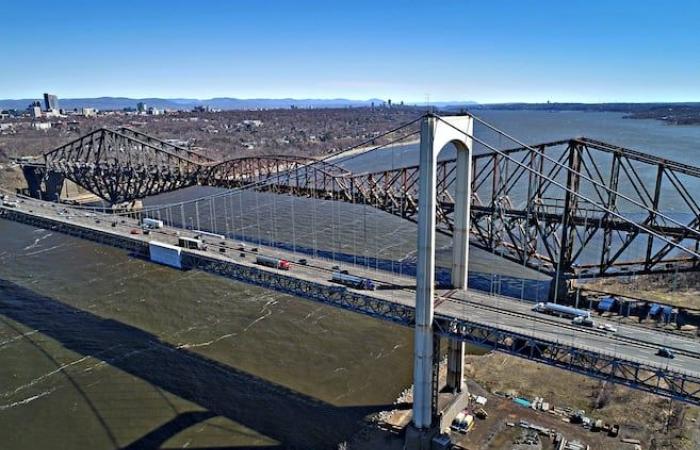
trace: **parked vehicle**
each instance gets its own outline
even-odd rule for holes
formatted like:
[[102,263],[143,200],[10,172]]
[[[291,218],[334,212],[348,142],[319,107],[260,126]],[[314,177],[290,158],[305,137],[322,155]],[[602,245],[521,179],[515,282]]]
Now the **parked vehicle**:
[[262,265],[275,268],[282,270],[290,270],[290,265],[288,261],[284,259],[259,255],[256,258],[256,263]]
[[366,278],[355,276],[337,271],[332,274],[331,281],[351,287],[358,289],[369,290],[376,290],[376,284],[371,280]]
[[19,206],[19,205],[16,201],[8,200],[10,199],[6,199],[2,201],[3,206],[8,207],[15,208]]
[[537,303],[532,310],[537,312],[554,315],[561,317],[573,318],[578,317],[591,317],[591,313],[589,311],[585,310],[549,302],[545,302],[543,303]]
[[304,258],[300,258],[302,259],[299,259],[298,263],[301,265],[308,265],[308,260]]
[[656,353],[657,356],[659,356],[670,359],[676,358],[673,352],[669,349],[664,347],[660,347]]

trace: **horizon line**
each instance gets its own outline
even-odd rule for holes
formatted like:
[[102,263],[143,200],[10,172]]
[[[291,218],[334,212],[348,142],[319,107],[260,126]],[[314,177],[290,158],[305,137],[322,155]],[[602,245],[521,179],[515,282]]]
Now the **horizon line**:
[[[462,100],[448,99],[450,100],[437,99],[428,101],[424,99],[419,101],[409,100],[394,100],[390,98],[374,97],[367,98],[329,97],[242,97],[220,96],[206,98],[194,97],[182,97],[174,96],[170,97],[158,96],[135,97],[122,95],[98,95],[100,96],[57,97],[61,100],[79,100],[112,99],[144,100],[149,99],[171,101],[194,101],[203,102],[215,100],[262,101],[268,100],[277,101],[321,101],[325,102],[332,101],[359,102],[364,103],[378,101],[386,103],[390,100],[397,105],[401,102],[410,106],[428,106],[432,104],[465,104],[488,105],[500,105],[523,104],[528,105],[551,104],[578,104],[585,105],[608,104],[685,104],[700,103],[700,100],[611,100],[593,101],[559,100],[530,101],[524,100],[492,101]],[[39,100],[43,99],[43,93],[38,97],[0,98],[0,101],[12,101]]]

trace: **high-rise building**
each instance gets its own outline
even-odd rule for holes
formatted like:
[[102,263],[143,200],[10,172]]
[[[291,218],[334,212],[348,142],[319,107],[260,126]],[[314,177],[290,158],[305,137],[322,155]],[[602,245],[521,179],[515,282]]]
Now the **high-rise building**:
[[148,108],[146,104],[142,102],[138,102],[140,103],[137,103],[137,111],[140,113],[144,113],[146,112]]
[[42,113],[40,103],[39,101],[34,101],[28,106],[27,110],[32,117],[35,118],[42,117]]
[[53,111],[57,111],[59,110],[58,99],[56,95],[53,95],[48,93],[44,93],[44,96],[45,110],[49,112]]

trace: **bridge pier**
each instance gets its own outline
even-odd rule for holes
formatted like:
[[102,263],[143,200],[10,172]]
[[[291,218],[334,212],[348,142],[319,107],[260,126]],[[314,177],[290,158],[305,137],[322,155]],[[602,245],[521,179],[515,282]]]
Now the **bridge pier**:
[[446,388],[453,393],[460,393],[466,391],[466,385],[464,377],[465,353],[465,342],[453,339],[448,339],[447,362],[447,369]]
[[[441,150],[450,143],[454,144],[458,152],[455,206],[455,227],[454,236],[452,281],[455,286],[462,289],[466,288],[468,267],[469,208],[471,179],[471,140],[463,133],[472,134],[473,120],[470,116],[458,116],[442,118],[427,114],[421,124],[420,163],[419,172],[418,245],[414,347],[414,371],[413,416],[412,424],[406,435],[406,449],[419,450],[429,449],[433,438],[440,430],[440,422],[437,416],[438,394],[438,374],[434,362],[437,356],[436,343],[440,341],[433,336],[435,265],[436,189],[437,181],[437,159]],[[461,391],[463,383],[464,346],[460,343],[451,343],[449,351],[451,388],[456,392]]]

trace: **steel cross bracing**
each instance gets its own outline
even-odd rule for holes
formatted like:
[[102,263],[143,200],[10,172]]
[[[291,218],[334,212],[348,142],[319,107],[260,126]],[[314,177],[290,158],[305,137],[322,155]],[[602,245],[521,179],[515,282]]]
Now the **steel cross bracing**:
[[[673,244],[691,249],[696,253],[700,250],[700,206],[692,193],[700,188],[700,169],[587,138],[577,138],[474,155],[473,160],[471,223],[472,244],[546,274],[581,278],[696,270],[700,268],[698,259],[679,251]],[[236,188],[249,186],[258,190],[369,205],[411,221],[416,221],[418,205],[418,165],[356,174],[326,161],[275,155],[239,158],[221,162],[212,162],[203,156],[130,129],[113,130],[101,129],[45,154],[47,173],[59,173],[114,204],[195,185]],[[438,164],[437,224],[441,233],[452,234],[454,205],[455,159],[443,159]],[[583,201],[571,192],[584,194],[594,202]],[[625,220],[609,212],[625,213]],[[676,222],[666,219],[671,213]]]
[[[517,332],[504,325],[484,323],[444,314],[437,311],[434,321],[434,330],[437,335],[491,348],[520,357],[653,393],[700,406],[700,377],[661,366],[653,366],[619,354],[608,353],[598,348],[587,348],[581,344],[574,345],[540,338]],[[291,273],[283,274],[273,269],[243,265],[225,258],[211,256],[194,251],[183,250],[183,268],[196,269],[217,275],[271,289],[406,326],[414,326],[415,315],[413,306],[374,296],[371,292],[359,292],[339,286],[296,277]],[[64,216],[50,217],[37,211],[0,207],[0,218],[51,230],[128,251],[133,255],[148,257],[148,240],[143,236],[134,236],[116,230],[105,223],[87,226],[79,223],[73,223]],[[33,208],[29,205],[22,208]]]
[[202,169],[201,158],[189,159],[192,155],[152,138],[142,140],[140,135],[128,130],[124,133],[119,131],[104,129],[99,129],[76,140],[44,154],[47,173],[57,172],[98,196],[114,204],[138,199],[147,196],[191,186],[197,183],[198,176]]
[[457,319],[439,314],[435,316],[434,325],[436,334],[453,339],[459,339],[472,344],[496,349],[502,352],[582,374],[591,377],[626,385],[641,390],[676,399],[700,398],[700,377],[679,373],[670,373],[660,368],[623,358],[618,355],[592,348],[584,348],[563,343],[547,341],[523,334],[497,328],[492,325]]

